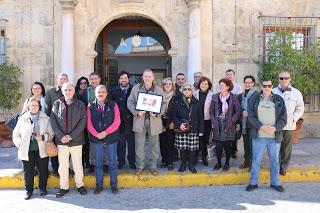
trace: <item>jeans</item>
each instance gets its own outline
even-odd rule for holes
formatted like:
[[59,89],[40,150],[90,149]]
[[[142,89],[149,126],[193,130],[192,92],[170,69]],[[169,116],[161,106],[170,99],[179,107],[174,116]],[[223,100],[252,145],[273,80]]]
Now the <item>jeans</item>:
[[120,134],[119,138],[119,142],[117,146],[117,153],[118,157],[119,165],[125,165],[126,147],[127,144],[128,148],[128,152],[127,159],[130,165],[135,165],[135,137],[133,132],[129,134]]
[[110,181],[110,186],[112,187],[116,187],[117,185],[117,143],[108,144],[102,143],[92,143],[94,152],[96,165],[95,166],[96,186],[102,188],[103,188],[103,172],[104,158],[105,152],[108,156],[109,163]]
[[253,185],[258,184],[258,179],[259,177],[261,160],[263,156],[265,150],[267,147],[268,154],[270,161],[270,178],[271,184],[276,186],[280,185],[279,170],[279,159],[280,143],[276,142],[275,138],[262,138],[258,137],[252,139],[252,154],[253,152],[252,161],[250,184]]

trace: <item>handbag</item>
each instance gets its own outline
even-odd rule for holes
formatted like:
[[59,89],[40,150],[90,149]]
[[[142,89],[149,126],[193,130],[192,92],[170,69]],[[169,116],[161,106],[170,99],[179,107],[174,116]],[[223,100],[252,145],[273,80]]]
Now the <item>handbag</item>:
[[58,151],[57,147],[54,143],[53,141],[48,141],[44,144],[46,144],[46,151],[48,156],[50,157],[54,157],[58,155]]
[[216,144],[214,143],[209,143],[211,144],[207,145],[208,159],[209,161],[214,159],[215,156],[216,158]]
[[18,114],[13,117],[9,119],[5,122],[5,124],[10,130],[14,130],[15,126],[16,126],[18,121],[20,117],[20,114]]

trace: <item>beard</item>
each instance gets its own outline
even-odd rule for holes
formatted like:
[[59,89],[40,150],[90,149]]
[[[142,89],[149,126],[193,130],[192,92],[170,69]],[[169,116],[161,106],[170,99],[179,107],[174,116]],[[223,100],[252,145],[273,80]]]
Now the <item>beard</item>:
[[121,83],[120,81],[120,85],[123,87],[127,87],[129,83],[129,82],[122,81]]

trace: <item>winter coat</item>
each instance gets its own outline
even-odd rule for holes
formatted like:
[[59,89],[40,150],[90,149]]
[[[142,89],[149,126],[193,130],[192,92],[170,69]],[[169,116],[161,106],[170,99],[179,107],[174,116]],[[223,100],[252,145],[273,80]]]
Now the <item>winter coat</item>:
[[[31,113],[27,112],[20,117],[14,130],[13,131],[13,142],[18,149],[18,159],[27,161],[29,160],[28,156],[30,143],[30,139],[32,134],[32,132]],[[47,155],[45,143],[50,137],[51,139],[54,137],[54,133],[51,127],[50,120],[50,119],[44,112],[40,111],[39,118],[39,122],[40,130],[39,134],[44,136],[44,141],[38,142],[39,152],[40,158],[44,158],[48,156]]]
[[[68,106],[65,102],[65,98],[63,97],[54,102],[50,118],[51,124],[53,129],[55,133],[55,137],[54,139],[57,145],[66,145],[70,147],[80,145],[81,145],[85,142],[84,135],[84,130],[86,126],[86,109],[84,103],[80,100],[74,98],[72,103]],[[69,135],[72,139],[69,143],[62,143],[61,140],[65,135]]]

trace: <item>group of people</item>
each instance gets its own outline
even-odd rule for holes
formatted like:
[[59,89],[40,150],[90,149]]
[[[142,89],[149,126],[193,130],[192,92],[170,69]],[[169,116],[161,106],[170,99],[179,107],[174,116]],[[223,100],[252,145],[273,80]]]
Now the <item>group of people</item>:
[[[194,73],[194,84],[187,83],[184,73],[177,74],[175,81],[171,78],[165,78],[161,86],[156,85],[153,70],[145,69],[142,76],[142,84],[129,85],[129,72],[121,71],[118,75],[118,86],[108,92],[106,86],[100,84],[101,78],[99,74],[94,72],[89,75],[89,81],[85,76],[79,79],[76,86],[69,82],[67,74],[59,73],[56,87],[46,92],[41,82],[34,82],[31,89],[31,96],[25,101],[21,115],[13,132],[13,141],[18,150],[18,158],[22,159],[27,200],[33,196],[35,167],[39,175],[39,187],[41,196],[47,195],[48,159],[45,147],[46,141],[54,141],[58,150],[58,157],[51,157],[53,175],[60,176],[60,188],[56,194],[59,199],[69,192],[69,173],[70,155],[77,191],[82,195],[88,194],[83,181],[85,167],[95,171],[96,187],[93,194],[99,194],[103,189],[103,172],[107,166],[110,173],[110,185],[112,193],[118,193],[118,169],[122,169],[126,164],[126,157],[130,168],[135,170],[136,175],[140,175],[148,168],[152,175],[158,175],[157,161],[161,152],[161,168],[174,169],[174,161],[180,158],[181,162],[177,172],[185,172],[187,168],[193,173],[197,173],[196,167],[200,153],[203,165],[208,166],[207,145],[214,141],[217,161],[213,168],[215,170],[229,171],[231,157],[237,157],[237,140],[243,135],[244,151],[244,162],[240,165],[241,169],[248,168],[251,172],[250,182],[246,190],[251,191],[257,188],[261,160],[266,147],[270,160],[271,187],[280,192],[284,190],[280,183],[279,174],[285,175],[291,157],[293,132],[297,120],[301,117],[304,111],[304,105],[301,93],[290,85],[290,72],[282,71],[279,75],[279,85],[274,87],[270,79],[264,79],[261,83],[261,91],[256,90],[254,76],[246,75],[243,80],[244,85],[235,82],[235,71],[230,69],[225,72],[225,78],[220,79],[217,87],[213,88],[212,82],[200,72]],[[137,102],[140,93],[162,96],[162,100],[160,112],[142,111],[137,109]],[[145,146],[147,139],[151,148],[146,153]],[[223,149],[225,153],[225,161],[222,165]],[[146,154],[149,164],[145,165]]]

